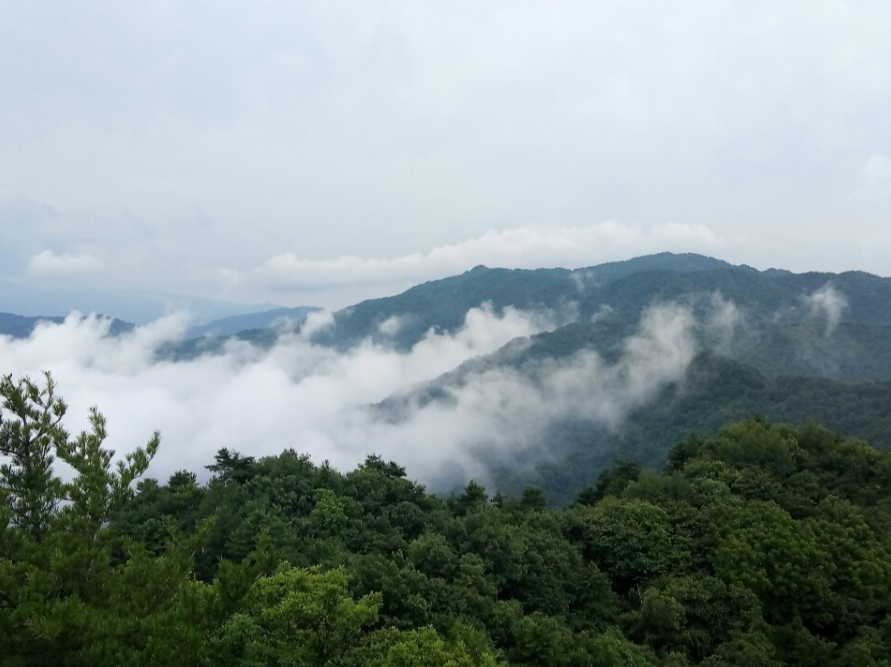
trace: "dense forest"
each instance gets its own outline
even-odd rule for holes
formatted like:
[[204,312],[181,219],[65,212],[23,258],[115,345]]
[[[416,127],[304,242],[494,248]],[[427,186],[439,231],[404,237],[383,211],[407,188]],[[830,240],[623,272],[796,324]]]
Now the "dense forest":
[[294,451],[257,459],[222,449],[203,471],[178,471],[163,484],[143,476],[160,444],[157,435],[118,462],[103,444],[107,430],[101,413],[92,412],[92,429],[73,438],[61,427],[66,408],[49,375],[43,382],[3,378],[0,436],[0,659],[4,665],[163,665],[462,666],[777,665],[860,667],[891,664],[891,455],[814,424],[792,427],[757,418],[724,426],[711,436],[684,438],[671,449],[661,473],[621,460],[591,481],[568,507],[550,510],[543,492],[530,486],[514,497],[489,494],[473,481],[449,498],[438,497],[408,479],[399,464],[371,456],[355,470],[343,473]]

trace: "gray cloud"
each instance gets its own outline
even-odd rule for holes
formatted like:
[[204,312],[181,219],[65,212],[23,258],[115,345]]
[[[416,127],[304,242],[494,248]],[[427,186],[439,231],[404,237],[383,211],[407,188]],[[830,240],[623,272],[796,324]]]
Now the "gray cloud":
[[[888,275],[891,245],[884,211],[886,158],[891,152],[891,133],[883,111],[890,107],[891,8],[884,3],[810,2],[719,4],[702,0],[690,2],[526,3],[270,3],[262,10],[235,2],[126,5],[105,0],[77,10],[58,4],[5,3],[0,13],[0,91],[0,199],[24,198],[55,211],[53,220],[40,222],[41,243],[16,249],[20,269],[35,252],[89,246],[108,261],[108,280],[120,285],[192,292],[242,301],[268,298],[257,281],[284,286],[286,305],[295,305],[304,284],[333,288],[315,295],[335,306],[362,295],[335,279],[338,267],[358,282],[380,274],[412,281],[425,272],[403,258],[438,261],[432,251],[511,230],[583,229],[607,219],[646,229],[671,222],[709,231],[726,242],[722,254],[732,261],[802,270],[864,269]],[[556,253],[546,245],[540,253],[492,253],[499,263],[552,261]],[[597,250],[611,260],[641,253],[646,240],[615,248],[606,240]],[[222,269],[250,276],[256,280],[224,281]]]
[[291,253],[272,257],[259,267],[243,273],[233,271],[226,274],[229,281],[252,284],[256,288],[284,291],[303,290],[328,286],[363,287],[367,290],[407,287],[422,281],[456,274],[478,265],[532,268],[543,266],[574,266],[595,264],[615,257],[669,250],[681,251],[692,248],[705,253],[718,253],[727,246],[726,241],[718,238],[707,227],[676,224],[644,226],[610,221],[579,227],[518,228],[487,232],[478,237],[434,248],[430,251],[389,258],[366,258],[351,256],[322,260],[302,259]]

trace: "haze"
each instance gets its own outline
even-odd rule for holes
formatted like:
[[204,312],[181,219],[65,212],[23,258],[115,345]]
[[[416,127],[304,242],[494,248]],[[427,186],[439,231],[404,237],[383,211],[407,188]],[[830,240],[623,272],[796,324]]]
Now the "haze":
[[601,3],[172,2],[2,3],[0,24],[0,309],[29,314],[64,314],[70,306],[146,322],[172,307],[226,313],[269,304],[339,307],[483,264],[508,267],[581,266],[663,250],[700,252],[761,268],[837,271],[853,269],[891,275],[891,76],[891,5],[880,2],[623,2]]

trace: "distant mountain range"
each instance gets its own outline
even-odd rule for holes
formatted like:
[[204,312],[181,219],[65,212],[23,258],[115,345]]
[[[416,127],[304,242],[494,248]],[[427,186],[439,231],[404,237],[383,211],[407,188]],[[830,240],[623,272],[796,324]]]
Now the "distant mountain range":
[[[254,338],[259,339],[264,338],[263,330],[272,329],[279,325],[296,325],[303,321],[308,313],[320,310],[316,307],[302,306],[293,308],[283,308],[223,318],[188,330],[185,335],[183,344],[190,349],[197,349],[198,343],[188,343],[193,340],[222,338],[241,334],[246,339]],[[31,335],[37,325],[41,322],[60,324],[66,319],[60,316],[43,316],[29,317],[8,313],[0,313],[0,334],[17,338],[25,338]],[[117,319],[112,319],[109,328],[109,335],[116,336],[131,332],[137,325]],[[268,335],[269,342],[274,341],[274,335]]]
[[[66,318],[58,316],[29,317],[8,313],[0,313],[0,335],[10,336],[14,338],[26,338],[31,335],[38,324],[42,322],[47,322],[55,324],[62,324]],[[109,326],[109,334],[115,336],[130,332],[135,328],[135,324],[116,319],[112,319]]]
[[219,319],[198,327],[194,327],[187,332],[186,338],[195,338],[207,336],[231,336],[247,330],[254,330],[270,328],[280,324],[301,322],[310,313],[320,310],[319,308],[306,306],[291,308],[281,308]]
[[174,311],[184,311],[190,313],[196,323],[205,323],[225,317],[280,308],[279,304],[262,303],[244,304],[174,293],[131,289],[91,289],[41,286],[0,276],[0,310],[31,317],[40,317],[48,315],[65,315],[72,311],[84,313],[104,313],[119,319],[140,324],[146,324]]
[[[762,271],[699,255],[666,253],[578,269],[507,270],[480,266],[460,275],[418,285],[397,296],[365,301],[334,313],[332,325],[314,333],[314,343],[345,350],[367,339],[408,351],[430,331],[453,332],[463,326],[467,311],[487,301],[496,313],[506,308],[550,312],[562,327],[510,344],[493,354],[475,359],[424,385],[408,388],[372,408],[381,419],[397,423],[420,405],[448,405],[462,388],[487,373],[511,372],[534,381],[545,369],[586,351],[595,352],[605,365],[615,364],[626,352],[626,341],[638,330],[642,314],[650,305],[672,303],[686,307],[700,323],[715,317],[716,303],[730,319],[727,336],[716,335],[714,326],[694,330],[697,353],[683,375],[664,384],[642,405],[633,406],[620,423],[607,426],[582,414],[559,418],[544,429],[541,442],[508,459],[494,451],[483,454],[487,478],[501,490],[515,492],[528,484],[540,485],[552,501],[565,502],[618,457],[633,458],[653,467],[661,464],[669,448],[691,433],[711,433],[718,425],[757,414],[772,420],[799,422],[814,419],[846,434],[864,437],[877,446],[891,447],[891,279],[860,272],[795,274],[778,268]],[[160,356],[174,360],[221,352],[229,336],[268,348],[277,341],[276,321],[290,321],[297,328],[314,307],[271,310],[218,320],[189,331],[189,340],[162,349]],[[0,314],[0,335],[28,336],[39,319]],[[127,332],[133,325],[114,320],[111,333]]]
[[[344,349],[370,337],[408,349],[430,330],[453,331],[462,327],[467,310],[488,301],[496,311],[508,306],[523,309],[573,310],[575,321],[585,322],[605,310],[615,319],[636,319],[645,306],[657,302],[680,301],[691,303],[699,313],[710,305],[701,297],[719,293],[742,309],[748,322],[759,327],[775,320],[802,317],[810,307],[805,298],[829,283],[847,300],[839,322],[883,326],[891,324],[891,279],[860,272],[796,274],[778,269],[759,271],[747,266],[735,266],[713,258],[692,254],[660,254],[573,270],[560,269],[514,270],[477,267],[461,275],[421,284],[395,296],[363,302],[335,313],[334,326],[318,334],[317,341]],[[400,318],[398,331],[381,333],[381,325],[393,316]]]

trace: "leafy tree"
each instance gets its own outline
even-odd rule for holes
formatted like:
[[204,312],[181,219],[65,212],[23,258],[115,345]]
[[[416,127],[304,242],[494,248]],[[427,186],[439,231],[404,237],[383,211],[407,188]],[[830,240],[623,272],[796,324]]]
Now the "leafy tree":
[[380,601],[380,595],[369,595],[355,601],[348,594],[345,571],[318,572],[283,566],[275,574],[259,579],[248,593],[244,611],[233,614],[221,628],[215,640],[213,653],[214,663],[220,665],[304,665],[318,667],[342,664],[344,657],[357,646],[365,628],[376,622]]

